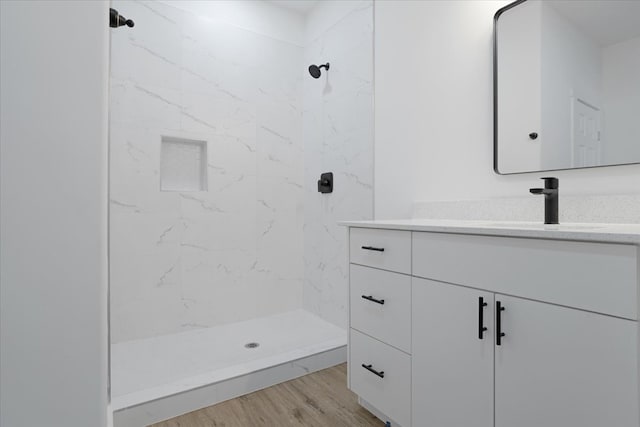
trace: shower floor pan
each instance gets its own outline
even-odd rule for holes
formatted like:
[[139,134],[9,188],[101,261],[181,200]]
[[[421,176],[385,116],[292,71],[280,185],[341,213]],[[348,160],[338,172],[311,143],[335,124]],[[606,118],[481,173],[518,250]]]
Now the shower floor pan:
[[289,312],[216,327],[205,328],[151,338],[114,344],[111,349],[111,383],[114,427],[141,427],[205,407],[319,370],[345,362],[347,337],[346,331],[303,310]]

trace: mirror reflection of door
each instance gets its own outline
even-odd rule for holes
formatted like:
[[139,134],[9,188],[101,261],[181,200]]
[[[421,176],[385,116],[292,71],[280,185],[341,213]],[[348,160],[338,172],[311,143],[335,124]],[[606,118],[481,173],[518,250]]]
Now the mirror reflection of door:
[[578,97],[572,98],[572,127],[573,167],[589,167],[601,164],[601,110]]

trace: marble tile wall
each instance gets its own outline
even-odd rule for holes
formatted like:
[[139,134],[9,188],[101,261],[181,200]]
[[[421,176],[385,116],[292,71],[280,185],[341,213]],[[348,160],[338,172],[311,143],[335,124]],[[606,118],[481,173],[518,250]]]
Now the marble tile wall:
[[[304,159],[305,168],[304,187],[304,276],[303,307],[340,327],[347,328],[348,278],[347,233],[344,228],[337,225],[337,221],[347,219],[373,219],[373,1],[357,2],[353,9],[304,47],[305,66],[330,62],[330,71],[325,70],[319,79],[313,79],[305,71],[303,104],[304,108],[303,121]],[[330,194],[318,194],[316,183],[322,172],[334,172],[334,191]]]
[[[303,225],[306,209],[302,106],[304,48],[216,21],[209,21],[155,1],[113,1],[113,6],[135,19],[135,27],[112,32],[110,103],[110,251],[111,335],[113,343],[226,323],[301,308],[304,276],[303,251]],[[160,191],[160,152],[162,135],[207,142],[207,191],[183,192]],[[347,101],[335,108],[349,108]],[[338,120],[335,126],[347,126]]]

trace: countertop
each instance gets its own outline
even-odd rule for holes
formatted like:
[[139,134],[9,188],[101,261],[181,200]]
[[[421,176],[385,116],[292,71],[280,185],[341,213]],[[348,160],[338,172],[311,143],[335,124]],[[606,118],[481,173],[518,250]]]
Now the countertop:
[[349,221],[342,221],[338,224],[349,227],[401,230],[462,234],[551,239],[632,244],[640,245],[640,224],[569,223],[556,225],[547,225],[540,223],[529,222],[448,220],[411,219],[403,220]]

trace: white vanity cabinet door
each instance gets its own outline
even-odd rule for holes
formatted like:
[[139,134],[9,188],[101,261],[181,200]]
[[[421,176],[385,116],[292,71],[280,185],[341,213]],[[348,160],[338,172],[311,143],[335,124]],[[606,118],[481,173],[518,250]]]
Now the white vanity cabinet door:
[[502,330],[505,334],[501,345],[495,347],[495,427],[639,427],[638,403],[637,322],[573,309],[496,294],[495,301],[503,304],[505,309],[501,314]]
[[[463,426],[484,427],[493,427],[494,302],[492,293],[423,279],[412,278],[412,323],[412,418],[414,427],[459,427]],[[479,297],[488,304],[483,308],[483,323],[487,330],[483,332],[483,338],[479,339]],[[516,422],[509,427],[521,426]]]

